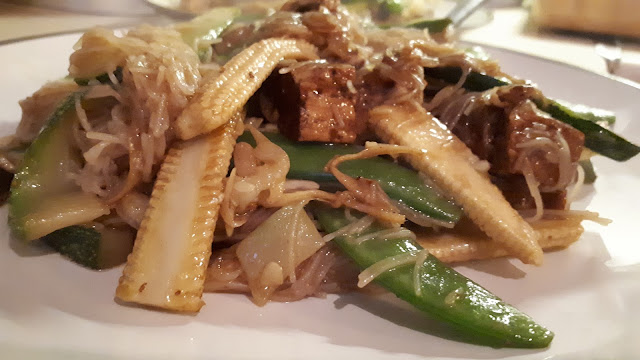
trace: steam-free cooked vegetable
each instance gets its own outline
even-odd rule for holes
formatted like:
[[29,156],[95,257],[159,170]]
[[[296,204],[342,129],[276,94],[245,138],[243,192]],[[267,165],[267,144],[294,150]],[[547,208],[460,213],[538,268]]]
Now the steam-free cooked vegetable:
[[71,140],[73,127],[77,120],[75,105],[82,97],[82,93],[74,93],[69,96],[55,111],[48,120],[45,128],[27,150],[12,183],[9,201],[9,225],[14,235],[25,241],[32,241],[62,228],[91,221],[109,213],[109,207],[95,195],[85,193],[69,178],[69,174],[77,170],[81,161],[80,155],[74,147]]
[[[553,333],[534,322],[531,318],[505,303],[488,291],[441,263],[431,253],[420,261],[419,252],[426,252],[415,240],[400,237],[392,239],[377,236],[357,244],[357,238],[380,229],[380,225],[374,225],[367,229],[336,237],[335,242],[363,269],[370,269],[384,260],[411,254],[409,263],[390,266],[389,271],[384,271],[375,277],[375,281],[402,299],[432,316],[446,321],[465,333],[474,336],[480,341],[492,346],[534,347],[547,347],[553,338]],[[322,228],[328,232],[337,231],[350,223],[341,211],[319,206],[315,211]]]
[[[397,201],[408,208],[425,216],[433,222],[450,228],[457,222],[461,215],[461,209],[431,186],[427,185],[417,172],[382,157],[375,158],[351,160],[340,164],[339,169],[349,176],[368,178],[378,182],[390,198]],[[291,165],[287,178],[313,181],[325,186],[339,186],[338,180],[330,173],[324,171],[325,166],[335,156],[358,153],[363,147],[338,144],[306,143],[296,143],[289,140],[280,134],[267,132],[263,134],[287,153]],[[246,132],[237,140],[253,143],[253,138]]]
[[[434,318],[448,323],[466,335],[461,340],[487,345],[538,348],[548,346],[554,333],[442,263],[512,255],[525,263],[543,266],[544,250],[567,247],[580,238],[584,219],[607,224],[597,213],[569,208],[582,184],[595,178],[588,165],[594,151],[621,161],[637,155],[640,148],[605,128],[613,123],[612,114],[578,108],[545,97],[533,84],[503,72],[498,64],[477,52],[460,50],[447,41],[449,20],[426,20],[417,1],[384,1],[369,5],[357,0],[349,6],[364,10],[365,20],[335,0],[290,0],[277,10],[245,13],[239,7],[220,8],[188,22],[166,27],[142,25],[120,34],[104,28],[91,29],[82,36],[70,58],[69,79],[48,84],[22,102],[23,118],[15,134],[2,141],[0,167],[14,175],[9,203],[9,222],[13,235],[28,242],[40,238],[63,255],[91,269],[101,269],[127,260],[115,294],[119,301],[177,312],[197,312],[204,304],[203,291],[249,294],[257,305],[351,291],[374,281]],[[512,286],[528,286],[526,276]]]
[[157,178],[145,217],[140,226],[134,247],[116,290],[116,296],[121,299],[172,310],[189,312],[198,311],[203,304],[201,297],[203,290],[204,276],[211,252],[211,243],[223,192],[223,180],[227,171],[241,118],[237,113],[229,122],[212,133],[191,141],[180,143],[169,151]]

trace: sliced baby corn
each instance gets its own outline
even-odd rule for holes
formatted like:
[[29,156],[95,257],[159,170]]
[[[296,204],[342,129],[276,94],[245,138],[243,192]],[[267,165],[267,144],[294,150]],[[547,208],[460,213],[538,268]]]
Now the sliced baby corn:
[[236,127],[242,124],[240,115],[236,114],[228,123],[208,135],[189,141],[180,143],[169,151],[158,175],[147,211],[139,229],[133,251],[129,257],[115,294],[120,300],[177,311],[194,312],[199,310],[204,303],[201,299],[205,277],[205,273],[211,253],[213,234],[223,193],[223,180],[227,174],[233,149],[238,132]]
[[314,59],[318,58],[316,48],[304,40],[272,38],[260,41],[252,45],[231,59],[224,67],[221,73],[210,81],[201,86],[199,93],[177,119],[176,130],[179,137],[185,140],[209,132],[225,123],[236,112],[242,107],[270,74],[280,61],[287,59]]
[[[441,261],[448,263],[501,257],[509,255],[505,250],[480,232],[472,233],[459,233],[454,230],[427,234],[417,234],[417,241],[427,250]],[[533,228],[540,233],[539,245],[545,250],[559,249],[567,247],[579,239],[584,230],[579,220],[541,220],[532,224]]]
[[509,254],[515,256],[525,263],[541,265],[543,254],[538,242],[538,234],[531,227],[507,202],[498,188],[492,184],[486,172],[477,170],[472,163],[478,160],[464,144],[441,123],[420,106],[411,104],[380,106],[370,111],[370,124],[375,133],[385,141],[392,144],[403,145],[420,149],[424,152],[420,155],[409,154],[403,156],[415,168],[429,177],[457,203],[462,206],[464,211],[470,219],[492,239],[505,249]]

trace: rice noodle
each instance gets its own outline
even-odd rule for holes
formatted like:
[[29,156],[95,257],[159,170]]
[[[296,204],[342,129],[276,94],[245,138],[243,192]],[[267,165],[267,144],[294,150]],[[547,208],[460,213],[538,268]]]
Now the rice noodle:
[[394,239],[406,238],[410,238],[415,240],[416,237],[414,233],[407,229],[399,227],[401,228],[395,228],[385,229],[378,231],[370,233],[364,234],[356,238],[348,238],[347,241],[354,245],[359,245],[365,242],[376,238],[381,239],[389,240]]
[[83,158],[84,156],[85,161],[94,163],[98,161],[98,158],[105,149],[108,146],[112,145],[112,142],[104,141],[102,141],[92,147],[87,151],[83,153]]
[[285,194],[298,191],[315,190],[319,190],[320,186],[319,184],[313,181],[305,180],[294,180],[286,179],[284,186],[284,190]]
[[358,220],[359,219],[351,214],[351,209],[347,207],[344,208],[344,213],[345,217],[349,222],[353,222]]
[[455,225],[455,223],[443,221],[430,217],[406,205],[400,201],[393,201],[394,205],[398,208],[401,213],[406,216],[407,219],[412,222],[423,227],[432,228],[453,228]]
[[[524,174],[524,160],[530,158],[534,153],[539,152],[543,153],[547,162],[557,164],[558,175],[555,184],[543,186],[538,185],[540,191],[547,192],[559,191],[565,189],[572,181],[576,175],[577,164],[573,163],[571,159],[571,154],[569,146],[561,131],[557,130],[550,134],[543,124],[534,123],[532,127],[526,128],[522,133],[531,140],[523,141],[517,144],[516,148],[522,150],[517,159],[514,168],[520,171]],[[528,171],[533,175],[533,170],[529,169]]]
[[566,207],[568,210],[570,205],[577,196],[582,188],[584,184],[585,178],[585,174],[584,170],[581,166],[577,166],[576,172],[575,181],[568,192],[566,196]]
[[323,238],[324,242],[328,242],[339,236],[346,236],[366,230],[370,226],[372,225],[375,220],[372,216],[365,216],[331,233],[325,235]]
[[431,111],[439,106],[443,102],[447,99],[454,97],[456,93],[460,94],[462,87],[468,76],[471,70],[469,67],[464,67],[462,74],[457,83],[453,85],[445,87],[439,91],[431,100],[431,101],[424,105],[427,111]]
[[98,84],[100,85],[91,86],[88,92],[84,95],[84,99],[90,99],[99,98],[112,97],[122,103],[122,97],[112,86],[108,85]]
[[561,190],[566,188],[571,182],[575,175],[577,166],[572,163],[570,149],[566,140],[560,131],[556,131],[555,137],[559,144],[558,155],[558,180],[554,186],[544,187],[541,190],[548,192]]
[[416,296],[420,297],[422,293],[421,281],[422,273],[423,266],[429,255],[429,253],[426,249],[422,249],[419,253],[417,257],[413,272],[413,279],[414,291]]
[[526,219],[527,221],[532,222],[540,220],[543,216],[544,206],[543,202],[539,188],[539,184],[535,177],[527,160],[524,160],[525,164],[521,169],[525,179],[526,183],[531,195],[534,200],[535,206],[535,215]]
[[77,114],[79,122],[82,127],[85,131],[91,131],[91,126],[88,119],[86,112],[83,108],[81,104],[81,100],[80,97],[76,96],[75,101],[75,110]]
[[[448,98],[445,100],[441,100],[439,104],[432,104],[433,100],[427,105],[436,116],[450,129],[455,128],[458,122],[463,115],[468,115],[481,94],[472,92],[466,92],[461,88],[456,91],[449,93],[448,89],[447,91]],[[434,98],[438,96],[442,91],[441,89]]]
[[[587,220],[592,221],[601,225],[605,226],[611,223],[613,221],[607,218],[601,217],[599,213],[591,211],[585,210],[568,210],[544,209],[543,215],[542,219],[576,219],[580,221]],[[533,211],[529,210],[521,210],[520,213],[524,216],[529,216],[533,214]]]
[[[82,107],[76,106],[82,128],[87,132],[94,131],[112,135],[110,142],[124,144],[128,153],[128,168],[120,169],[126,176],[114,176],[119,172],[112,169],[117,157],[122,157],[121,151],[105,151],[106,144],[94,149],[87,155],[92,155],[99,152],[99,156],[90,156],[85,167],[74,177],[84,191],[96,193],[113,204],[142,182],[151,182],[168,146],[175,139],[170,127],[196,90],[200,80],[198,57],[192,49],[182,41],[180,34],[173,29],[141,26],[130,31],[125,36],[117,36],[109,30],[97,28],[84,33],[77,49],[70,58],[70,75],[80,78],[91,78],[93,74],[107,73],[112,85],[95,84],[91,86],[87,98],[112,97],[119,101],[110,109],[110,116],[107,121],[99,121],[99,117],[88,119]],[[122,69],[122,82],[117,79],[114,72],[118,67]],[[109,174],[107,179],[99,180],[102,174]]]
[[92,131],[88,131],[85,135],[87,139],[103,141],[104,142],[123,145],[121,139],[116,136],[111,134]]
[[411,264],[416,262],[420,253],[427,250],[418,250],[397,255],[386,258],[375,263],[362,271],[358,277],[358,287],[361,288],[368,284],[380,275],[390,270],[400,266]]

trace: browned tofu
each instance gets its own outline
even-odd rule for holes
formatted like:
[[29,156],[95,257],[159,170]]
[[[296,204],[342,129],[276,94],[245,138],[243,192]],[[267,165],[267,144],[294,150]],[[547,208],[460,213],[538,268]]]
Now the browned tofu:
[[365,130],[366,124],[357,121],[355,110],[357,94],[352,86],[355,79],[355,69],[352,65],[318,62],[307,62],[282,71],[276,69],[263,85],[261,92],[273,105],[277,113],[277,123],[279,131],[288,138],[295,141],[311,141],[345,143],[353,143],[361,132]]
[[[534,199],[531,194],[523,175],[512,175],[496,176],[492,178],[493,183],[501,190],[506,199],[515,210],[527,210],[536,208]],[[562,191],[546,192],[541,193],[544,209],[565,209],[566,201],[566,190],[560,190]]]
[[451,104],[433,112],[444,119],[445,123],[477,156],[490,162],[492,174],[502,176],[522,174],[522,163],[518,163],[519,157],[524,156],[531,167],[535,178],[543,188],[552,187],[558,183],[559,171],[557,160],[542,147],[538,147],[535,151],[526,151],[522,146],[538,138],[546,138],[558,145],[560,140],[557,134],[561,134],[568,146],[571,163],[576,164],[583,149],[585,134],[539,110],[531,100],[540,96],[539,91],[532,86],[524,86],[509,86],[498,89],[495,94],[498,100],[491,103],[474,106],[471,111],[461,113],[458,118],[446,113],[453,108],[453,113],[460,112],[460,104]]
[[[501,151],[496,153],[492,169],[496,172],[513,174],[518,172],[517,161],[524,150],[517,145],[533,140],[528,130],[534,128],[550,135],[551,141],[556,141],[552,136],[559,132],[566,141],[568,146],[572,163],[577,162],[583,149],[584,139],[584,133],[539,111],[531,101],[524,101],[515,106],[510,112],[506,128],[505,137],[498,142],[502,142]],[[533,174],[541,186],[552,186],[558,182],[559,170],[557,164],[549,160],[545,151],[534,151],[525,156],[532,168]]]

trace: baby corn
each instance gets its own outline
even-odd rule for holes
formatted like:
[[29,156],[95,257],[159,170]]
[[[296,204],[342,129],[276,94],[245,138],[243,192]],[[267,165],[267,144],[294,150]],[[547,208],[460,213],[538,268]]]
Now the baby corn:
[[205,277],[205,273],[211,253],[213,234],[223,193],[223,182],[228,170],[231,156],[241,122],[241,118],[237,113],[227,124],[205,136],[179,144],[170,150],[158,175],[147,212],[139,230],[132,253],[129,257],[115,294],[120,300],[177,311],[197,312],[204,303],[201,299]]
[[[504,249],[481,233],[467,234],[446,231],[438,233],[418,234],[416,241],[441,261],[448,263],[501,257],[509,255]],[[540,234],[539,245],[545,250],[559,249],[567,247],[579,239],[584,230],[579,220],[541,220],[531,225]]]
[[182,113],[176,123],[176,131],[179,137],[184,140],[209,132],[225,123],[236,112],[242,107],[270,74],[280,61],[287,59],[317,59],[317,51],[315,47],[303,40],[271,38],[255,43],[234,57],[225,65],[220,75],[201,86],[199,93]]
[[406,104],[391,106],[380,106],[370,111],[370,124],[377,135],[388,143],[413,147],[423,150],[421,155],[409,154],[403,155],[412,166],[429,177],[457,203],[462,206],[468,217],[493,240],[501,246],[511,255],[515,256],[525,263],[541,265],[543,256],[542,250],[538,242],[539,234],[516,212],[504,198],[499,189],[491,183],[488,175],[475,169],[471,162],[477,160],[470,150],[441,123],[419,106]]

